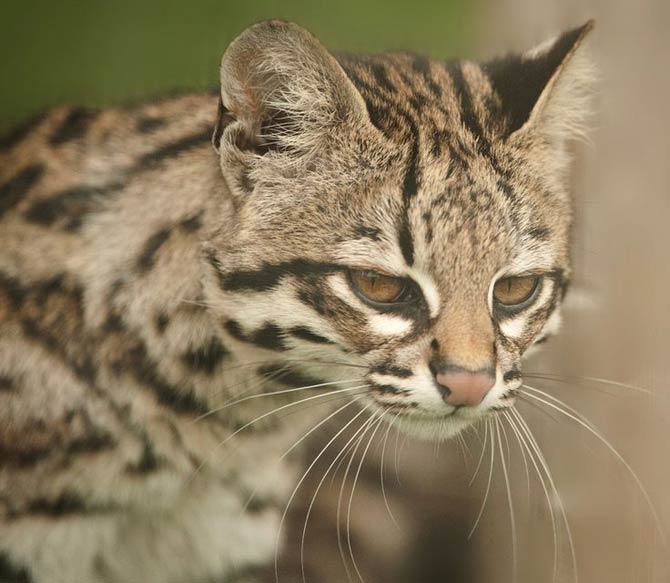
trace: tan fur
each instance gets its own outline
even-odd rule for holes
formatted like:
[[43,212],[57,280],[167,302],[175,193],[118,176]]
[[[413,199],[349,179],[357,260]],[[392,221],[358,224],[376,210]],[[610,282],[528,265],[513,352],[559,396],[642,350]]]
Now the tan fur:
[[[446,64],[402,54],[333,58],[313,36],[293,24],[275,21],[252,26],[233,42],[223,58],[221,94],[193,95],[103,111],[63,108],[47,114],[0,152],[0,570],[36,581],[255,581],[256,569],[271,562],[281,515],[296,474],[292,463],[278,458],[314,422],[314,413],[285,418],[264,414],[276,406],[288,414],[298,399],[320,394],[286,389],[350,379],[319,390],[340,390],[333,402],[340,407],[356,394],[375,413],[406,410],[402,428],[445,439],[502,404],[518,384],[519,358],[542,335],[548,318],[557,312],[569,271],[570,203],[564,180],[566,141],[580,131],[583,88],[590,75],[575,52],[584,30],[549,78],[525,124],[513,132],[494,73],[475,63]],[[457,414],[440,397],[428,364],[435,361],[472,370],[495,368],[498,382],[482,405]],[[411,280],[422,298],[409,312],[385,313],[363,302],[347,282],[348,268],[374,270]],[[500,320],[492,308],[490,290],[495,278],[529,271],[547,273],[536,304],[514,319]],[[285,391],[274,396],[230,402],[265,392]],[[552,54],[554,43],[525,57]]]

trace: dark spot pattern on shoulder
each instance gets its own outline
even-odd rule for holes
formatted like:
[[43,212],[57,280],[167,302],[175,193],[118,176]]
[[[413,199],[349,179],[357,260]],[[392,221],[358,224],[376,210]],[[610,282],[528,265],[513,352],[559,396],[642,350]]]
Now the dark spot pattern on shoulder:
[[143,116],[137,120],[136,127],[137,131],[141,133],[149,133],[161,128],[165,126],[167,123],[165,119],[160,117],[152,116]]
[[212,376],[221,363],[230,353],[224,346],[218,338],[214,337],[201,347],[190,351],[182,355],[182,362],[192,370],[196,372],[201,372]]
[[99,111],[84,107],[79,107],[71,110],[49,138],[49,143],[53,145],[61,145],[80,138],[86,134],[90,124],[98,115]]
[[33,164],[24,168],[6,182],[0,185],[0,217],[19,203],[23,197],[40,179],[44,173],[44,166],[41,164]]
[[140,272],[144,273],[148,271],[154,266],[156,259],[156,255],[163,244],[167,241],[171,234],[171,229],[166,226],[155,233],[146,241],[142,251],[137,260],[137,268]]
[[36,130],[37,128],[46,117],[46,113],[41,113],[30,118],[16,126],[8,132],[4,134],[0,137],[0,152],[9,150],[20,143],[22,140]]
[[212,130],[210,128],[179,139],[175,141],[162,146],[157,149],[146,154],[141,157],[138,163],[138,168],[149,167],[156,166],[165,160],[174,158],[183,153],[197,146],[205,145],[210,143]]

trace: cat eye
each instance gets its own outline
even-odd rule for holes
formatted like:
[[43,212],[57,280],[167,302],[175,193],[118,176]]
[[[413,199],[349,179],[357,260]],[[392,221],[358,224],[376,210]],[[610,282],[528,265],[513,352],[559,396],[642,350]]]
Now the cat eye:
[[494,284],[493,295],[494,299],[499,306],[510,308],[517,308],[522,306],[531,300],[539,286],[541,278],[537,275],[526,275],[528,276],[506,277],[499,280]]
[[386,305],[397,303],[404,301],[408,287],[406,279],[386,275],[370,270],[349,270],[349,276],[350,282],[355,292],[369,303]]

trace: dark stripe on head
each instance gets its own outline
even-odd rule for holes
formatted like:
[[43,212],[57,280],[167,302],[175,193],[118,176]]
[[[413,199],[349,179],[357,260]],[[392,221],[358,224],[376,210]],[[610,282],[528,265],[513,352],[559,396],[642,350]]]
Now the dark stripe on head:
[[13,391],[16,387],[15,379],[11,377],[4,375],[0,374],[0,392],[9,392]]
[[8,181],[0,185],[0,217],[19,203],[24,195],[37,183],[44,173],[44,166],[41,164],[33,164],[25,168],[16,174]]
[[180,221],[179,225],[180,229],[186,233],[192,233],[197,231],[201,228],[202,224],[202,215],[204,214],[204,210],[197,213]]
[[481,150],[482,146],[488,150],[488,143],[485,137],[481,126],[473,108],[470,92],[463,74],[461,63],[457,62],[447,63],[447,71],[451,76],[453,83],[455,92],[460,104],[461,120],[464,125],[478,142]]
[[140,255],[137,260],[137,269],[141,272],[145,272],[151,269],[155,263],[156,259],[156,255],[162,245],[167,241],[171,234],[171,229],[166,227],[153,234],[146,242]]
[[80,107],[71,110],[63,121],[52,134],[49,139],[50,144],[55,145],[63,144],[81,137],[86,133],[90,124],[97,116],[99,112],[91,109]]
[[431,74],[429,60],[423,56],[416,56],[414,59],[412,64],[415,71],[419,72],[422,76],[426,84],[435,97],[442,97],[442,88],[436,83]]
[[412,266],[414,262],[414,243],[409,223],[409,219],[406,215],[402,218],[398,236],[398,242],[404,259],[408,266]]
[[290,329],[291,335],[302,340],[308,341],[313,343],[322,344],[334,344],[334,342],[314,332],[308,328],[303,326],[298,326]]
[[229,352],[223,345],[218,338],[212,338],[209,342],[197,349],[188,352],[182,355],[182,362],[187,366],[194,371],[212,375],[216,370],[222,361],[228,356]]
[[81,226],[84,215],[97,209],[100,204],[100,197],[123,189],[123,184],[114,182],[101,187],[79,186],[66,189],[53,195],[48,198],[36,201],[31,207],[27,209],[24,216],[30,222],[46,226],[52,226],[56,224],[67,230],[75,230]]
[[384,394],[402,395],[406,395],[410,394],[410,391],[390,384],[382,384],[372,383],[370,388],[374,391]]
[[173,158],[197,146],[205,145],[210,143],[211,133],[211,128],[207,129],[181,139],[163,146],[142,156],[138,164],[139,168],[143,167],[158,165],[164,160]]
[[240,341],[249,343],[265,349],[277,351],[284,351],[288,349],[283,338],[283,332],[278,326],[268,323],[262,327],[248,334],[244,333],[239,324],[234,320],[228,320],[224,325],[225,330],[234,338]]

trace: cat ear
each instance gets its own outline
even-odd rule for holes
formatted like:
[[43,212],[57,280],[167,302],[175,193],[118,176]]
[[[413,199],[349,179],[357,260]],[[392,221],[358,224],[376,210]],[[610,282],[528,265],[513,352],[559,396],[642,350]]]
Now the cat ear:
[[252,191],[257,180],[274,172],[286,174],[306,165],[322,152],[326,143],[336,134],[340,126],[365,120],[368,114],[363,100],[336,60],[310,33],[293,23],[274,20],[253,25],[238,36],[226,50],[221,63],[221,96],[217,123],[212,142],[220,156],[222,169],[232,190],[241,194]]
[[584,133],[584,124],[590,112],[589,104],[592,86],[596,76],[591,60],[585,50],[581,46],[586,36],[593,28],[595,22],[591,20],[581,26],[564,33],[521,55],[511,56],[489,62],[483,67],[489,76],[493,88],[501,100],[503,114],[508,118],[507,137],[517,132],[533,131],[540,132],[555,145],[562,145],[567,139],[578,137]]

